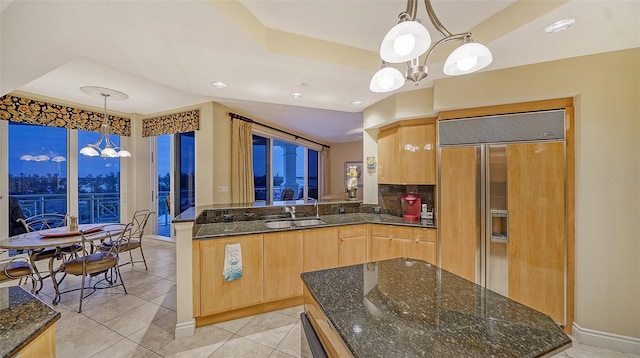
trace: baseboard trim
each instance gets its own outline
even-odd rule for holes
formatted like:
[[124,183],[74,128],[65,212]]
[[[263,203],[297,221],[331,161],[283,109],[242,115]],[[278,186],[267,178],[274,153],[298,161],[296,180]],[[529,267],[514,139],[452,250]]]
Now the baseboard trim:
[[171,238],[155,235],[145,235],[144,238],[145,239],[153,240],[154,244],[158,244],[164,246],[171,247],[175,247],[176,241]]
[[195,324],[195,319],[186,322],[178,323],[177,322],[176,327],[174,333],[174,338],[177,339],[189,337],[194,336],[196,327]]
[[304,304],[303,295],[289,298],[257,304],[229,311],[222,312],[205,316],[196,317],[196,327],[201,327],[230,320],[246,317],[259,314],[278,310]]
[[633,354],[640,354],[640,338],[615,334],[607,332],[599,331],[581,327],[575,322],[572,323],[572,335],[579,343],[603,348]]

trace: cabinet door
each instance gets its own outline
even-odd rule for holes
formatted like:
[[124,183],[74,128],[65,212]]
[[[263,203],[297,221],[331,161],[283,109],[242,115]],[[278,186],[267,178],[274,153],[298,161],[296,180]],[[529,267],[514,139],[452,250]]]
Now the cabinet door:
[[370,239],[370,261],[378,261],[395,258],[404,257],[413,257],[413,241],[408,239],[400,239],[387,237],[371,236]]
[[370,236],[369,241],[369,245],[370,261],[379,261],[389,259],[393,257],[390,253],[389,250],[390,243],[392,239],[387,237]]
[[377,141],[378,147],[378,182],[381,184],[388,184],[399,183],[398,170],[399,165],[398,134],[398,128],[391,128],[393,129],[382,130],[379,132]]
[[367,262],[367,244],[366,236],[362,236],[358,237],[344,238],[339,239],[339,266],[345,266],[357,264],[361,264]]
[[270,301],[300,296],[302,295],[302,283],[300,276],[302,269],[303,251],[302,232],[298,230],[264,234],[264,301]]
[[415,239],[414,254],[414,258],[426,261],[433,264],[437,264],[437,233],[436,229],[430,228],[413,228],[413,235]]
[[435,185],[436,179],[436,157],[435,124],[422,124],[424,125],[401,126],[398,131],[400,153],[400,163],[401,183],[406,184],[430,184]]
[[508,211],[509,215],[508,236],[508,294],[511,298],[551,316],[557,322],[564,322],[565,276],[566,245],[565,228],[565,172],[564,147],[563,142],[507,145],[508,195]]
[[408,239],[395,238],[391,240],[390,247],[389,251],[393,258],[398,258],[403,257],[410,258],[414,256],[414,243],[412,239]]
[[420,240],[416,240],[415,243],[414,254],[413,258],[425,261],[433,264],[437,264],[437,243],[433,242]]
[[476,158],[479,154],[474,147],[460,147],[458,148],[441,148],[440,160],[441,182],[439,182],[440,192],[439,202],[440,208],[438,220],[438,228],[441,238],[440,246],[441,259],[440,266],[444,269],[476,283],[476,252],[479,248],[480,240],[480,223],[478,217],[478,209],[480,204],[477,202],[479,181]]
[[303,230],[303,249],[304,253],[303,264],[303,271],[306,272],[338,267],[339,262],[338,247],[338,229],[335,227],[319,228]]
[[[200,240],[200,260],[201,314],[204,316],[261,303],[263,296],[263,238],[262,234],[207,240]],[[226,245],[239,243],[241,247],[242,263],[243,274],[241,278],[228,282],[224,282],[223,269]]]
[[339,266],[345,266],[364,263],[368,261],[367,248],[367,235],[368,225],[350,225],[338,227],[339,247]]

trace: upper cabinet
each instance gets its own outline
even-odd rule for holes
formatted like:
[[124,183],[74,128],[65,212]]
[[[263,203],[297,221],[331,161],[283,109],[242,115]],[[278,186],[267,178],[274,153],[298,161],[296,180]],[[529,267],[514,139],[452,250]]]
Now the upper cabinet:
[[436,137],[435,118],[401,121],[381,128],[378,135],[378,180],[379,184],[419,184],[436,185]]

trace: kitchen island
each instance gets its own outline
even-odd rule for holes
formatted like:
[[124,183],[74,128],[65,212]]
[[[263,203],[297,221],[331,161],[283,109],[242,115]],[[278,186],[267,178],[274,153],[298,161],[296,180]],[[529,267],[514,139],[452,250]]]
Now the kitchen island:
[[21,287],[12,286],[0,288],[0,357],[13,357],[17,355],[21,357],[55,357],[55,322],[60,319],[61,314]]
[[542,357],[554,355],[570,347],[571,340],[550,317],[424,261],[400,258],[305,273],[301,275],[304,285],[305,313],[329,357]]

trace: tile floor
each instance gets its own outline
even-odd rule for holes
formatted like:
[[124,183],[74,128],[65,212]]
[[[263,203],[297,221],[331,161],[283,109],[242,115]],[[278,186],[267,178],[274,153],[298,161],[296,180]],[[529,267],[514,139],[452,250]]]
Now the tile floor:
[[[56,351],[59,358],[105,357],[111,358],[122,357],[246,357],[250,358],[269,357],[300,357],[300,329],[299,314],[302,310],[301,306],[244,318],[196,329],[196,336],[174,340],[173,335],[176,321],[175,268],[175,245],[154,240],[145,240],[144,249],[149,268],[146,272],[142,263],[122,267],[122,273],[129,294],[124,295],[120,288],[98,291],[84,301],[82,314],[77,313],[79,292],[65,294],[56,308],[62,313],[62,317],[57,323]],[[640,356],[622,353],[579,344],[574,341],[574,346],[556,357],[588,358],[597,357],[626,358],[640,358]],[[44,290],[38,295],[47,303],[51,302],[53,291],[50,280],[46,280]],[[70,288],[79,285],[79,278],[67,277],[63,287]],[[134,257],[139,257],[139,251],[135,250]]]

